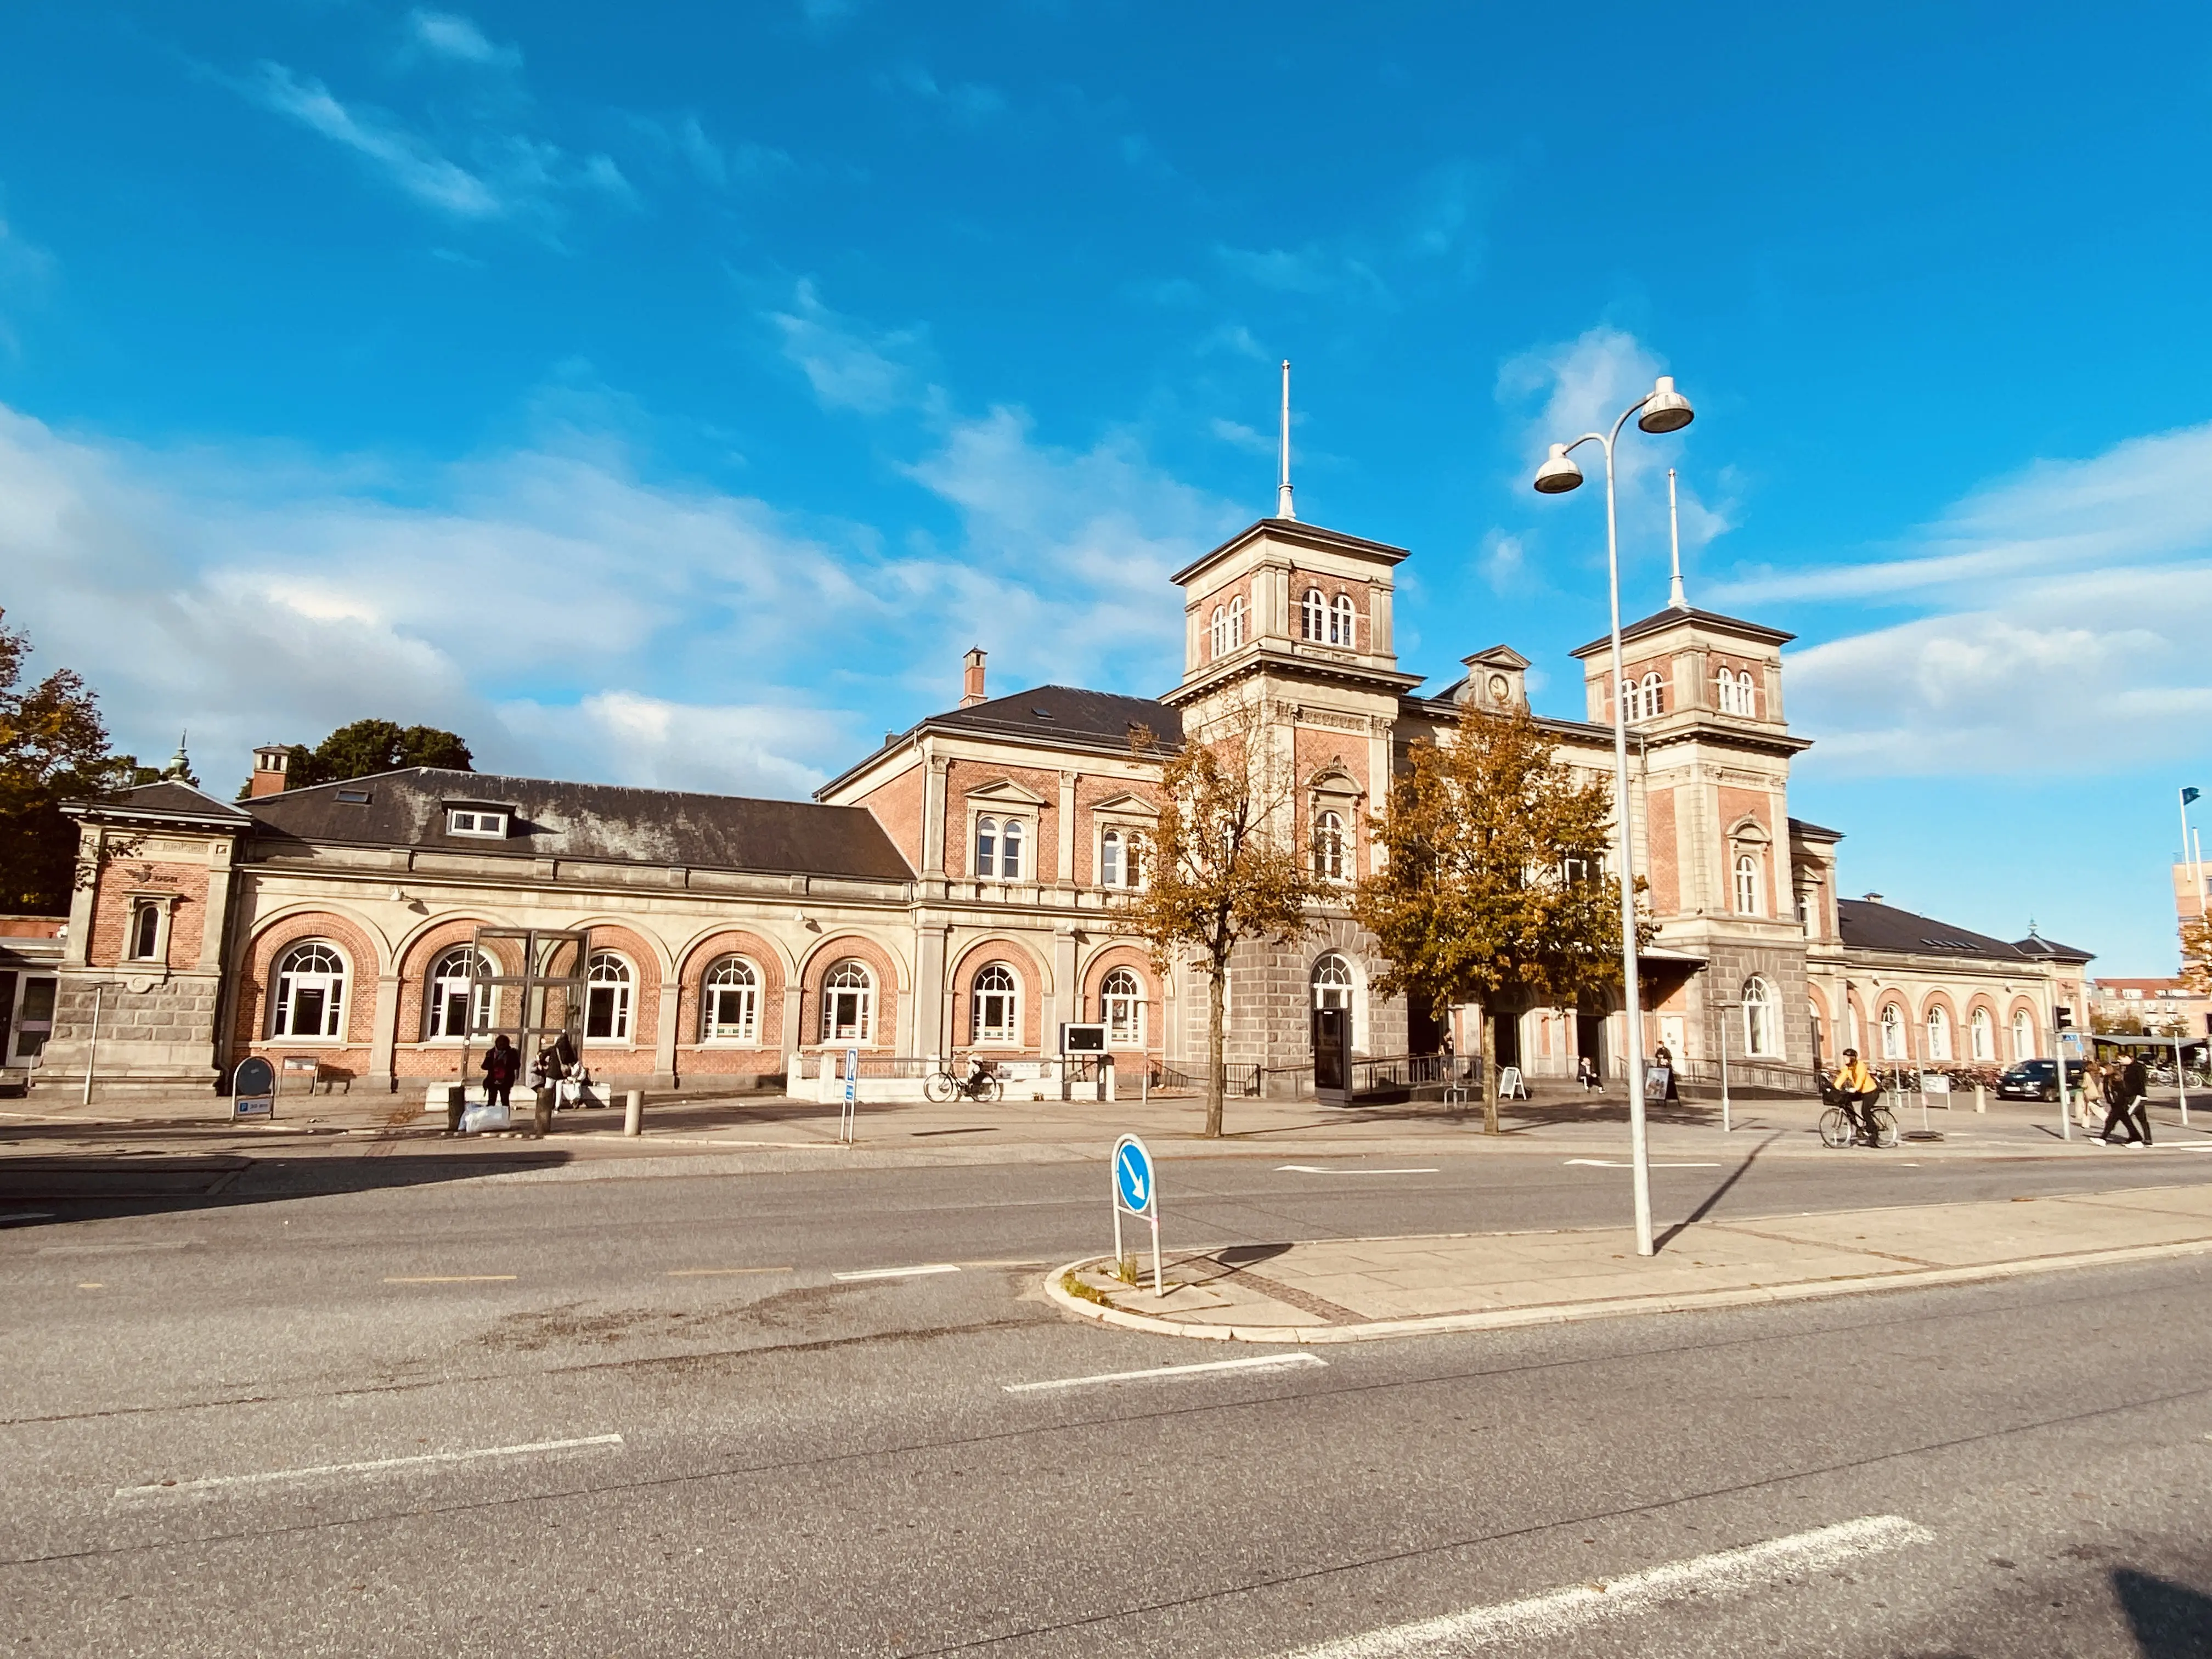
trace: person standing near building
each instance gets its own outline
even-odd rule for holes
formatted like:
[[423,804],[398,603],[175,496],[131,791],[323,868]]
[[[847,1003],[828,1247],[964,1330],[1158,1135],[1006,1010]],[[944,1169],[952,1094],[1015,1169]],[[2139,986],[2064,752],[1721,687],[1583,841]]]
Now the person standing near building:
[[499,1104],[511,1109],[511,1091],[520,1068],[520,1055],[505,1034],[497,1036],[481,1063],[485,1079],[485,1105]]

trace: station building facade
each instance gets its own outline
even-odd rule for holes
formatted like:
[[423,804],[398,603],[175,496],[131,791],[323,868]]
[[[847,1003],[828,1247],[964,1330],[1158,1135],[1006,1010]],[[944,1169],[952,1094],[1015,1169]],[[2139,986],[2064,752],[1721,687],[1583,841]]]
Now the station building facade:
[[[1412,742],[1444,737],[1468,709],[1525,709],[1528,659],[1503,643],[1467,655],[1460,679],[1429,693],[1394,648],[1395,574],[1407,550],[1287,518],[1262,519],[1177,573],[1186,617],[1183,675],[1158,700],[1052,684],[992,697],[981,650],[969,653],[959,703],[890,738],[802,803],[421,769],[288,790],[283,746],[260,750],[248,798],[224,803],[173,780],[78,804],[88,875],[69,921],[43,1078],[81,1078],[88,1062],[110,1091],[216,1086],[246,1054],[314,1061],[325,1076],[391,1090],[457,1075],[467,1033],[503,993],[477,981],[520,964],[471,954],[478,926],[591,929],[586,1059],[600,1079],[672,1088],[818,1076],[823,1054],[851,1048],[909,1065],[974,1052],[1015,1064],[1049,1059],[1062,1021],[1103,1022],[1119,1067],[1194,1067],[1204,1051],[1204,981],[1185,964],[1160,970],[1115,913],[1146,878],[1163,750],[1244,710],[1296,784],[1291,832],[1343,898],[1318,905],[1304,939],[1245,951],[1230,974],[1228,1060],[1266,1093],[1294,1093],[1310,1076],[1310,1010],[1346,1006],[1358,1054],[1433,1053],[1449,1030],[1471,1053],[1463,1013],[1374,996],[1380,962],[1347,908],[1352,885],[1375,866],[1370,825]],[[1784,720],[1781,630],[1680,605],[1625,629],[1626,674],[1613,684],[1606,640],[1583,646],[1584,719],[1538,718],[1570,768],[1610,781],[1614,699],[1632,724],[1632,844],[1656,925],[1645,1047],[1662,1041],[1693,1073],[1721,1053],[1798,1086],[1844,1042],[1902,1018],[1925,1044],[1942,1022],[1971,1050],[1989,1024],[2000,1061],[2047,1049],[2051,1011],[2078,988],[2085,954],[2032,940],[2008,945],[1929,921],[1908,940],[1865,902],[1838,897],[1835,832],[1790,817],[1790,764],[1808,744]],[[1533,1076],[1570,1074],[1582,1053],[1620,1074],[1626,1023],[1615,1009],[1523,1010],[1499,1054]]]

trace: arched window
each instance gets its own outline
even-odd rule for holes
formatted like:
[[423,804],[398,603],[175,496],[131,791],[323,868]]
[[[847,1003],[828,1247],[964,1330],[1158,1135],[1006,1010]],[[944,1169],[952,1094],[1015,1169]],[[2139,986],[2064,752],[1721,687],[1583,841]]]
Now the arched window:
[[751,963],[733,955],[716,961],[705,974],[702,988],[701,1041],[752,1043],[758,1041],[759,975]]
[[151,960],[160,955],[162,906],[157,900],[138,902],[132,909],[128,956],[133,960]]
[[1940,1006],[1931,1006],[1926,1012],[1926,1040],[1923,1057],[1931,1061],[1945,1061],[1951,1058],[1951,1023],[1948,1011]]
[[1229,642],[1227,613],[1222,606],[1217,606],[1211,615],[1209,629],[1209,657],[1217,659],[1225,654],[1229,649]]
[[1326,635],[1329,615],[1328,604],[1322,592],[1318,588],[1307,590],[1301,608],[1301,636],[1306,641],[1322,642]]
[[1021,878],[1023,872],[1023,846],[1024,836],[1024,827],[1021,820],[1009,818],[1004,822],[1001,833],[1000,870],[1000,879],[1012,881]]
[[1640,684],[1639,718],[1654,718],[1664,713],[1665,694],[1665,680],[1658,672],[1653,670],[1644,677]]
[[1732,670],[1722,666],[1716,673],[1717,708],[1723,714],[1739,714],[1736,681]]
[[972,1042],[977,1044],[1012,1044],[1019,1042],[1018,979],[1009,966],[1000,962],[983,967],[973,981]]
[[1241,594],[1232,598],[1229,606],[1227,617],[1228,647],[1232,649],[1241,647],[1244,641],[1246,605],[1243,598]]
[[1976,1061],[1990,1061],[1995,1059],[1994,1032],[1989,1009],[1976,1006],[1972,1012],[1969,1023],[1971,1058]]
[[626,1042],[631,1037],[633,975],[629,963],[610,951],[593,952],[589,963],[585,1036],[588,1040]]
[[872,976],[864,963],[849,959],[836,963],[824,978],[822,997],[822,1038],[824,1042],[847,1042],[866,1043],[871,1040],[872,1012]]
[[1756,717],[1758,712],[1755,683],[1748,670],[1739,673],[1737,677],[1738,702],[1738,712],[1747,717]]
[[1750,915],[1760,915],[1759,893],[1759,866],[1757,856],[1745,852],[1735,859],[1734,872],[1734,903],[1736,913]]
[[1101,840],[1100,860],[1100,884],[1108,887],[1121,887],[1126,884],[1125,846],[1119,830],[1109,828],[1103,831]]
[[1329,634],[1329,643],[1349,648],[1356,647],[1356,612],[1353,600],[1349,594],[1340,594],[1334,603]]
[[492,1021],[494,987],[481,982],[493,972],[489,962],[477,956],[471,946],[463,945],[448,950],[437,958],[431,969],[427,1007],[426,1034],[428,1038],[458,1040],[471,1033],[489,1031]]
[[2014,1056],[2015,1062],[2036,1057],[2036,1034],[2034,1019],[2026,1009],[2015,1011],[2012,1022]]
[[1619,683],[1619,698],[1622,718],[1626,721],[1632,721],[1638,718],[1639,699],[1636,683],[1625,678]]
[[1772,985],[1762,977],[1753,976],[1743,983],[1741,995],[1744,1022],[1745,1052],[1753,1056],[1778,1057],[1782,1051],[1778,999]]
[[1323,811],[1316,817],[1313,837],[1314,873],[1326,879],[1342,879],[1346,872],[1346,854],[1344,826],[1340,815],[1333,811]]
[[1106,975],[1100,987],[1100,1012],[1107,1027],[1109,1042],[1115,1047],[1141,1048],[1145,1045],[1145,1005],[1141,983],[1133,969],[1118,966]]
[[1358,1016],[1356,1003],[1357,980],[1349,963],[1341,956],[1332,951],[1321,957],[1314,965],[1310,982],[1313,1008],[1346,1010],[1352,1046],[1359,1046]]
[[270,1032],[273,1036],[339,1037],[343,1034],[345,967],[332,946],[321,941],[309,941],[293,946],[278,962]]
[[995,876],[997,868],[996,857],[998,823],[994,818],[986,816],[976,820],[975,875],[979,878],[991,878]]
[[1903,1009],[1896,1002],[1884,1005],[1880,1016],[1881,1059],[1892,1060],[1902,1060],[1905,1057],[1905,1018]]

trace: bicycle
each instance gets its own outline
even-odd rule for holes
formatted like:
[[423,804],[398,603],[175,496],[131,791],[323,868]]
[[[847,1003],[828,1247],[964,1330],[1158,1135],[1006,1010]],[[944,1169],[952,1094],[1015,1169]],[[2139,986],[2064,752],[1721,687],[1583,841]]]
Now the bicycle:
[[[1836,1150],[1851,1146],[1860,1139],[1860,1131],[1850,1113],[1839,1104],[1833,1104],[1824,1111],[1819,1121],[1819,1133],[1825,1146]],[[1887,1109],[1876,1103],[1869,1104],[1865,1110],[1875,1128],[1875,1146],[1883,1149],[1893,1148],[1900,1143],[1897,1124]]]
[[945,1068],[931,1073],[925,1084],[925,1096],[931,1103],[945,1103],[963,1097],[978,1102],[993,1103],[1003,1097],[1004,1084],[992,1067],[985,1066],[974,1071],[963,1078]]

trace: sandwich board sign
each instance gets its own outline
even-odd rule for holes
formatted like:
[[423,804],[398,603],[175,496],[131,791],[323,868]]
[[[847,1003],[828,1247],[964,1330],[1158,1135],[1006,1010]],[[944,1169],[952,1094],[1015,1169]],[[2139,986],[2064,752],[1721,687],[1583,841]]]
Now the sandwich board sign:
[[1116,1267],[1123,1259],[1122,1217],[1126,1213],[1151,1224],[1155,1295],[1164,1295],[1160,1253],[1158,1190],[1155,1166],[1142,1140],[1132,1134],[1123,1134],[1115,1146],[1112,1159],[1112,1204]]
[[234,1073],[234,1117],[272,1117],[276,1081],[275,1069],[265,1057],[252,1056],[240,1062]]

